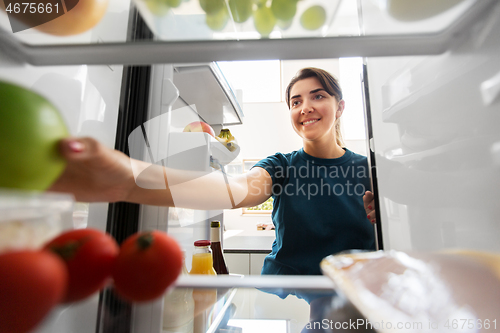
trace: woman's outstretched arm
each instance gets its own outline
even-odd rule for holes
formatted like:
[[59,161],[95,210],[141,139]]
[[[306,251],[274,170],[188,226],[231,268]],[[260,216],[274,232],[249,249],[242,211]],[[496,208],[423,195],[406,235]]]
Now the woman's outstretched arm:
[[210,210],[217,209],[227,209],[252,206],[263,202],[269,198],[272,185],[271,177],[264,169],[254,168],[249,172],[237,177],[226,177],[221,171],[203,172],[172,169],[129,158],[128,156],[116,150],[106,147],[94,139],[90,138],[71,138],[60,141],[60,152],[67,161],[67,166],[61,177],[48,189],[51,191],[72,193],[77,201],[88,202],[113,202],[124,201],[143,204],[163,206],[173,206],[185,208]]

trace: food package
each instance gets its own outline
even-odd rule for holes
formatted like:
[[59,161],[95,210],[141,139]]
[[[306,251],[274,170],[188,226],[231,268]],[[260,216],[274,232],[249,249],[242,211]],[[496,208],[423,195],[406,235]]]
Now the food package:
[[9,250],[26,249],[38,249],[46,242],[54,237],[64,230],[73,228],[73,221],[72,219],[74,200],[71,195],[52,193],[44,192],[46,193],[5,189],[0,189],[0,252],[4,252]]
[[387,251],[343,253],[326,257],[321,263],[322,272],[334,281],[340,294],[347,298],[365,318],[349,324],[356,329],[373,330],[380,332],[499,332],[500,326],[500,254],[465,250],[452,250],[437,252],[405,252],[391,250]]

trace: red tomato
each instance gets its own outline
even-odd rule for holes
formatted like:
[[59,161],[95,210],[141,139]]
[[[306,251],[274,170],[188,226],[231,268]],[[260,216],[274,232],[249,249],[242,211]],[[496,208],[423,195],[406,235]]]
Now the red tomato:
[[64,263],[55,255],[47,251],[24,250],[0,254],[0,333],[20,333],[27,332],[34,328],[64,296],[68,279],[68,274]]
[[122,244],[120,248],[120,252],[114,264],[112,275],[117,293],[125,299],[134,302],[144,302],[153,300],[161,296],[166,290],[177,278],[181,271],[183,263],[183,256],[182,251],[176,240],[165,233],[160,231],[153,231],[149,232],[140,232],[133,235],[126,239]]
[[69,280],[67,292],[63,302],[67,303],[81,300],[89,296],[103,288],[111,274],[111,269],[113,262],[117,256],[119,251],[118,243],[109,235],[99,230],[93,229],[78,229],[68,231],[63,233],[45,245],[45,248],[57,253],[65,262],[69,273]]

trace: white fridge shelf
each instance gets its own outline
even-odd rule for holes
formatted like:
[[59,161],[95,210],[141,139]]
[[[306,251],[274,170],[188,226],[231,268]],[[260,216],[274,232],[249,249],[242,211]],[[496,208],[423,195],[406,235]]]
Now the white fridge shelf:
[[[88,40],[73,38],[60,39],[48,38],[46,44],[34,42],[44,37],[42,33],[33,33],[25,38],[12,33],[5,21],[5,15],[0,15],[4,22],[0,26],[0,52],[11,57],[13,61],[26,63],[38,66],[87,64],[92,65],[113,64],[140,65],[162,63],[192,63],[218,61],[274,59],[312,59],[360,56],[364,57],[387,56],[422,55],[440,54],[445,52],[456,42],[460,40],[474,22],[495,5],[496,0],[468,0],[461,3],[460,11],[456,10],[447,20],[448,24],[438,31],[426,31],[425,19],[421,24],[402,22],[392,25],[391,31],[380,31],[375,34],[365,35],[363,31],[363,15],[377,15],[384,19],[392,19],[380,9],[375,8],[371,1],[363,0],[357,9],[358,13],[347,18],[331,11],[349,2],[344,1],[339,5],[337,1],[331,1],[328,9],[332,25],[353,24],[354,19],[358,25],[357,29],[327,31],[325,34],[311,33],[278,34],[269,38],[262,38],[257,35],[253,38],[242,38],[238,35],[230,34],[219,40],[215,34],[201,34],[178,39],[164,36],[161,31],[156,31],[155,40],[129,42],[121,40],[107,41],[94,36]],[[180,20],[176,26],[179,31],[186,28]],[[303,5],[312,1],[302,0]],[[179,13],[175,18],[185,16]],[[149,23],[150,27],[156,25]]]

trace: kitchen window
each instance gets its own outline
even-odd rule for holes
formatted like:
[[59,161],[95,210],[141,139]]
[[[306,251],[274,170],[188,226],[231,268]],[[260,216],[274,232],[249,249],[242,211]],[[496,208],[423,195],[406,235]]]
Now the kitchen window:
[[[273,207],[273,198],[271,197],[262,203],[253,207],[243,208],[242,209],[242,214],[247,214],[251,215],[262,214],[268,215],[272,213]],[[247,172],[261,159],[244,159],[242,160],[243,168],[243,172]]]
[[223,72],[225,77],[234,89],[243,91],[243,103],[277,103],[281,102],[281,94],[282,90],[281,81],[281,64],[280,60],[260,60],[258,61],[241,61],[219,62],[217,63]]

